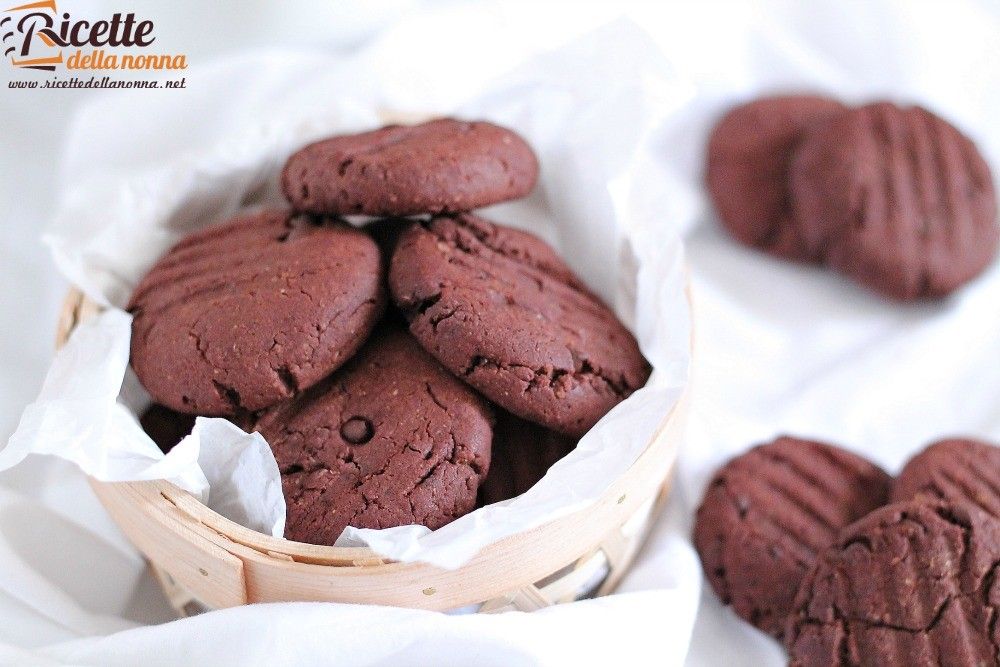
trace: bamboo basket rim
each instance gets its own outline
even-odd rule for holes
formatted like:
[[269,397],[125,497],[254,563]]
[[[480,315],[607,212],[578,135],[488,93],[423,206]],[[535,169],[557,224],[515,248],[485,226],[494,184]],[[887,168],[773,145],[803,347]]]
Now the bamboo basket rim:
[[[187,492],[164,480],[110,483],[91,479],[91,484],[103,501],[111,486],[154,502],[166,502],[191,521],[185,525],[192,530],[191,539],[207,540],[245,562],[279,561],[282,568],[308,575],[318,575],[334,566],[338,577],[370,576],[374,570],[387,575],[397,574],[438,578],[460,570],[445,570],[419,561],[399,562],[381,556],[368,547],[342,547],[315,545],[275,537],[249,529],[215,512]],[[461,569],[467,576],[479,566],[509,559],[513,544],[537,540],[558,528],[583,520],[586,527],[586,516],[599,505],[617,505],[620,512],[635,513],[653,496],[629,493],[630,486],[639,478],[656,477],[661,488],[673,469],[678,447],[662,444],[664,433],[687,401],[690,385],[688,381],[674,405],[663,415],[646,448],[591,506],[483,546]],[[67,294],[57,329],[56,348],[61,348],[78,324],[101,311],[102,307],[87,297],[74,285]],[[565,562],[571,563],[584,554],[599,548],[598,529],[562,531],[562,546],[551,544],[561,553],[573,554]],[[552,567],[528,567],[522,564],[520,578],[529,583],[552,571]],[[414,604],[418,607],[448,609],[461,604]],[[422,591],[429,597],[436,588],[429,586]],[[607,592],[618,582],[616,578],[603,590]],[[500,595],[509,583],[494,591]],[[656,456],[663,457],[657,466]],[[538,570],[530,574],[526,570]]]

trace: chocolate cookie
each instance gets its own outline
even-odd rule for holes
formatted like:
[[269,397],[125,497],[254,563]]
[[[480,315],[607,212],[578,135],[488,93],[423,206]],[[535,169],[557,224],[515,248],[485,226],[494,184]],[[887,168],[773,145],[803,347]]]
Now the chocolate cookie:
[[286,163],[281,177],[283,192],[296,210],[324,214],[363,214],[379,216],[399,216],[450,211],[463,211],[526,196],[537,182],[538,164],[533,151],[520,136],[510,130],[485,122],[468,122],[444,118],[413,126],[390,126],[361,134],[338,136],[311,144],[292,155]]
[[872,513],[843,530],[835,542],[819,557],[816,565],[803,582],[785,636],[792,666],[865,665],[884,667],[923,665],[997,665],[1000,630],[995,623],[1000,603],[1000,581],[995,577],[1000,557],[1000,521],[969,505],[913,501],[889,505]]
[[306,389],[343,364],[360,347],[382,312],[384,297],[381,283],[382,261],[374,240],[342,223],[319,223],[284,211],[263,211],[238,217],[187,236],[156,263],[137,286],[127,307],[132,313],[131,365],[142,383],[157,402],[177,411],[207,415],[230,415],[264,408]]
[[401,236],[390,266],[389,285],[395,301],[409,320],[411,332],[445,367],[511,413],[571,436],[581,436],[614,406],[644,384],[651,372],[633,337],[600,300],[587,290],[547,244],[529,233],[497,225],[475,215],[465,214],[453,217],[437,217],[424,225],[414,224]]
[[908,462],[893,483],[891,496],[893,501],[904,501],[919,497],[929,497],[957,503],[963,502],[972,504],[995,517],[1000,518],[1000,447],[969,439],[948,439],[932,444]]
[[780,637],[800,583],[820,552],[835,540],[838,530],[887,501],[890,480],[887,474],[870,462],[832,445],[782,436],[770,444],[760,445],[727,463],[715,473],[697,513],[693,539],[707,578],[718,597],[741,617],[762,630]]
[[260,416],[254,428],[270,443],[280,470],[287,507],[286,538],[331,546],[347,525],[362,528],[383,528],[416,523],[435,529],[473,510],[480,482],[489,470],[493,415],[485,402],[466,386],[446,372],[406,332],[391,330],[376,333],[357,356],[331,377],[294,400],[269,409]]
[[545,475],[549,468],[566,455],[577,445],[575,440],[528,422],[506,412],[501,412],[497,417],[494,435],[490,471],[480,488],[479,505],[483,506],[514,498],[529,490]]
[[944,120],[919,107],[904,108],[888,103],[875,103],[842,113],[807,131],[791,163],[790,180],[796,227],[808,253],[824,257],[827,264],[858,282],[894,298],[906,300],[946,295],[978,275],[994,258],[1000,237],[994,188],[988,166],[972,142]]
[[707,154],[706,184],[721,222],[738,241],[782,257],[801,260],[816,259],[805,251],[792,223],[787,180],[788,165],[805,129],[841,111],[846,107],[834,100],[815,95],[789,95],[757,99],[731,109],[716,125],[709,139]]
[[148,407],[139,418],[140,424],[145,432],[164,453],[168,452],[193,430],[196,415],[180,413],[155,403]]

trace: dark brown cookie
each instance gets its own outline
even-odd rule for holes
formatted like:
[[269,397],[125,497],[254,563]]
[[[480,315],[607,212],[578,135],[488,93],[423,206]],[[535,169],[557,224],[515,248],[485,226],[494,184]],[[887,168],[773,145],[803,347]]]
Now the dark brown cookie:
[[906,300],[947,295],[979,274],[995,256],[1000,237],[994,188],[990,170],[973,143],[947,122],[920,107],[902,108],[890,103],[875,103],[842,113],[806,132],[789,169],[795,224],[809,254],[822,256],[827,264],[858,282],[891,297]]
[[844,106],[835,100],[815,95],[788,95],[756,99],[731,109],[716,125],[709,139],[707,154],[706,184],[721,222],[738,241],[788,259],[815,260],[804,249],[792,222],[787,180],[788,167],[794,150],[806,128],[843,110]]
[[582,435],[614,406],[644,384],[651,372],[633,337],[602,302],[586,289],[548,245],[531,234],[494,224],[482,218],[467,214],[453,217],[436,217],[425,225],[413,224],[401,237],[391,262],[389,284],[396,303],[406,314],[413,334],[444,366],[502,407],[525,419],[572,436]]
[[995,577],[1000,559],[1000,521],[969,505],[919,501],[891,504],[872,513],[843,530],[802,583],[785,637],[793,667],[864,665],[884,667],[923,665],[997,665],[1000,630],[996,623],[1000,598],[1000,580]]
[[525,196],[533,189],[538,177],[538,161],[528,144],[513,131],[485,122],[468,122],[444,118],[412,126],[390,126],[361,134],[338,136],[311,144],[292,155],[286,163],[281,177],[283,191],[295,209],[312,213],[345,215],[356,214],[387,216],[464,211]]
[[1000,518],[1000,447],[970,439],[948,439],[932,444],[911,459],[893,482],[891,498],[894,502],[908,500],[919,497],[928,497],[957,503],[963,502],[972,504],[995,517]]
[[271,445],[281,473],[287,507],[286,538],[299,541],[332,546],[346,526],[377,529],[415,523],[435,529],[473,510],[480,481],[489,471],[493,416],[487,404],[470,389],[446,372],[405,331],[381,330],[345,367],[300,397],[265,411],[254,426]]
[[528,422],[506,412],[497,415],[497,423],[495,427],[490,471],[480,488],[479,505],[484,506],[516,497],[529,490],[545,475],[549,468],[566,455],[577,445],[575,440]]
[[185,437],[191,433],[196,417],[195,415],[180,413],[155,403],[148,407],[139,418],[140,424],[145,432],[164,453],[168,452]]
[[362,344],[383,311],[384,293],[381,284],[382,262],[377,246],[369,236],[340,223],[319,224],[285,211],[265,211],[238,217],[187,236],[156,263],[135,289],[127,308],[134,313],[130,360],[138,378],[157,402],[178,411],[207,415],[229,415],[266,408],[311,386],[347,361]]
[[890,479],[879,467],[849,452],[827,444],[784,436],[768,444],[758,446],[730,461],[716,472],[697,511],[694,540],[706,576],[722,603],[731,605],[738,615],[764,631],[780,637],[800,582],[821,550],[833,542],[840,529],[887,501]]

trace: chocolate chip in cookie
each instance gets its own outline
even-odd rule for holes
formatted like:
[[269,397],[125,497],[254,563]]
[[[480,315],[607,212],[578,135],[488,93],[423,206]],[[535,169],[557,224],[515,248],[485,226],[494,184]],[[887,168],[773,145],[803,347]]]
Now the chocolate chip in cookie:
[[285,536],[291,540],[332,546],[346,527],[384,528],[416,523],[435,529],[473,510],[481,481],[489,472],[493,415],[485,400],[442,368],[406,332],[389,328],[376,333],[354,359],[327,379],[295,399],[264,411],[254,426],[270,444],[280,469],[287,508]]

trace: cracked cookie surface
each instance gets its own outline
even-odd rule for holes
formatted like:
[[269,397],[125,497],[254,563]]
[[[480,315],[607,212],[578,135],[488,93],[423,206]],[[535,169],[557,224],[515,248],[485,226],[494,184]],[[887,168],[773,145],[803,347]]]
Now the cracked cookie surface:
[[764,631],[780,638],[800,583],[819,553],[834,541],[840,529],[887,501],[890,477],[874,464],[843,449],[822,443],[785,436],[756,447],[724,464],[715,474],[696,513],[694,540],[706,576],[717,596],[744,619]]
[[156,262],[136,288],[127,307],[133,314],[130,364],[156,402],[185,413],[229,416],[264,408],[307,389],[348,360],[362,344],[382,313],[385,298],[381,284],[382,260],[374,240],[342,223],[314,221],[279,209],[241,215],[187,236]]
[[789,163],[805,129],[843,110],[844,106],[835,100],[815,95],[787,95],[759,99],[737,106],[726,113],[713,129],[707,148],[706,183],[721,222],[738,241],[788,259],[812,260],[799,239],[792,221],[787,179]]
[[336,373],[292,401],[275,406],[260,415],[254,428],[269,442],[279,466],[287,508],[285,537],[307,543],[332,545],[348,525],[361,528],[385,528],[416,523],[435,529],[473,510],[480,481],[489,471],[492,433],[492,412],[484,400],[447,372],[404,331],[390,329],[377,332],[354,359]]
[[821,258],[826,264],[858,282],[891,297],[903,300],[944,296],[980,274],[995,256],[1000,235],[994,187],[989,168],[974,144],[945,120],[920,107],[902,107],[883,102],[852,109],[808,130],[794,156],[789,172],[795,225],[808,253]]
[[468,210],[525,196],[532,190],[538,178],[538,162],[532,150],[522,138],[512,131],[487,122],[468,122],[450,118],[443,118],[411,126],[394,125],[359,134],[338,136],[313,143],[293,154],[286,163],[281,176],[282,188],[288,200],[296,210],[320,214],[395,216]]
[[908,461],[893,483],[891,496],[893,501],[904,501],[919,497],[926,497],[971,504],[1000,519],[1000,447],[976,440],[954,438],[934,443]]
[[883,667],[918,665],[996,665],[1000,659],[1000,629],[997,625],[1000,584],[995,577],[1000,560],[1000,521],[971,506],[945,502],[911,501],[883,507],[846,528],[820,557],[800,588],[786,634],[791,666],[804,667],[835,665],[876,665]]
[[651,371],[632,335],[597,297],[587,290],[549,246],[532,234],[495,224],[469,213],[456,216],[439,216],[424,224],[414,224],[401,235],[390,264],[389,283],[394,300],[403,312],[416,339],[451,372],[466,381],[498,405],[520,417],[571,436],[580,436],[618,403],[645,384]]

